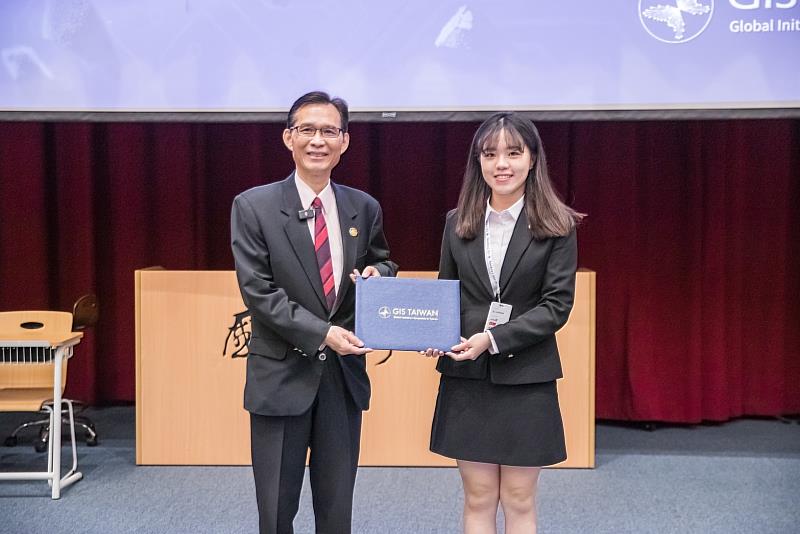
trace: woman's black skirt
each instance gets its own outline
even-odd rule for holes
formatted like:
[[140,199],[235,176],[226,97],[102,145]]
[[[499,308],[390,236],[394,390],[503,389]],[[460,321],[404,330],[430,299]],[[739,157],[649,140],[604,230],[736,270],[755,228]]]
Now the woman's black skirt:
[[497,385],[485,380],[463,379],[442,375],[433,421],[430,448],[435,453],[455,459],[513,466],[543,466],[555,464],[566,459],[566,451],[563,427],[555,381],[543,383],[516,385]]

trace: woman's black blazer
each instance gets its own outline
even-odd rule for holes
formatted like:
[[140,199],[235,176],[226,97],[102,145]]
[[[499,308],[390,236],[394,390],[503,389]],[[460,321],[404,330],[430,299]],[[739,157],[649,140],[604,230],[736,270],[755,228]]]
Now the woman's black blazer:
[[[459,362],[445,356],[439,358],[436,369],[444,375],[464,378],[483,379],[488,375],[491,382],[498,384],[524,384],[550,381],[563,377],[555,334],[566,322],[573,304],[577,261],[577,243],[574,229],[568,236],[538,240],[531,237],[524,209],[516,222],[503,263],[499,280],[501,301],[512,305],[511,321],[491,329],[500,354],[494,355],[485,352],[475,360]],[[456,211],[452,210],[447,216],[441,251],[439,278],[460,280],[461,315],[461,332],[465,339],[483,330],[493,294],[484,256],[484,227],[482,222],[476,238],[468,240],[458,237],[455,232]]]

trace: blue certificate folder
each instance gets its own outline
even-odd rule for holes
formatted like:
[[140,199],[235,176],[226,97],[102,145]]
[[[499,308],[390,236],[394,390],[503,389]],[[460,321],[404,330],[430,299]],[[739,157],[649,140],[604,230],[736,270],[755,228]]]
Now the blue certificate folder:
[[429,348],[448,350],[460,341],[460,293],[458,280],[445,280],[383,277],[363,279],[359,277],[356,281],[355,333],[369,348],[417,351]]

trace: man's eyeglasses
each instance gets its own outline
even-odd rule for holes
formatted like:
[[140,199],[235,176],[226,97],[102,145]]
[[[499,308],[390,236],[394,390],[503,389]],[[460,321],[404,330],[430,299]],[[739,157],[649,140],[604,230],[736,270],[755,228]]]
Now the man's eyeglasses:
[[302,125],[289,128],[291,130],[296,130],[299,135],[303,137],[314,137],[318,130],[323,138],[336,138],[344,131],[340,128],[336,127],[327,127],[317,128],[307,125]]

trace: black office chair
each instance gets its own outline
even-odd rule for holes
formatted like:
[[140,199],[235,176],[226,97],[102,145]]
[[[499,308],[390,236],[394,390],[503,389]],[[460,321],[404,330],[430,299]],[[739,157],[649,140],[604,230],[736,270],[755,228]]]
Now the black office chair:
[[[79,297],[73,306],[72,319],[72,331],[82,331],[95,325],[98,319],[99,312],[97,297],[93,294],[89,294]],[[49,431],[49,418],[45,409],[42,410],[42,418],[20,424],[5,440],[5,446],[12,447],[18,444],[17,434],[21,431],[28,428],[39,428],[39,434],[34,446],[36,452],[44,452],[48,449]],[[99,443],[95,426],[89,417],[80,414],[86,407],[84,403],[77,401],[72,401],[74,409],[74,424],[84,429],[85,443],[89,446],[95,446]],[[62,423],[69,425],[69,414],[62,409]],[[45,404],[52,409],[52,401]]]

